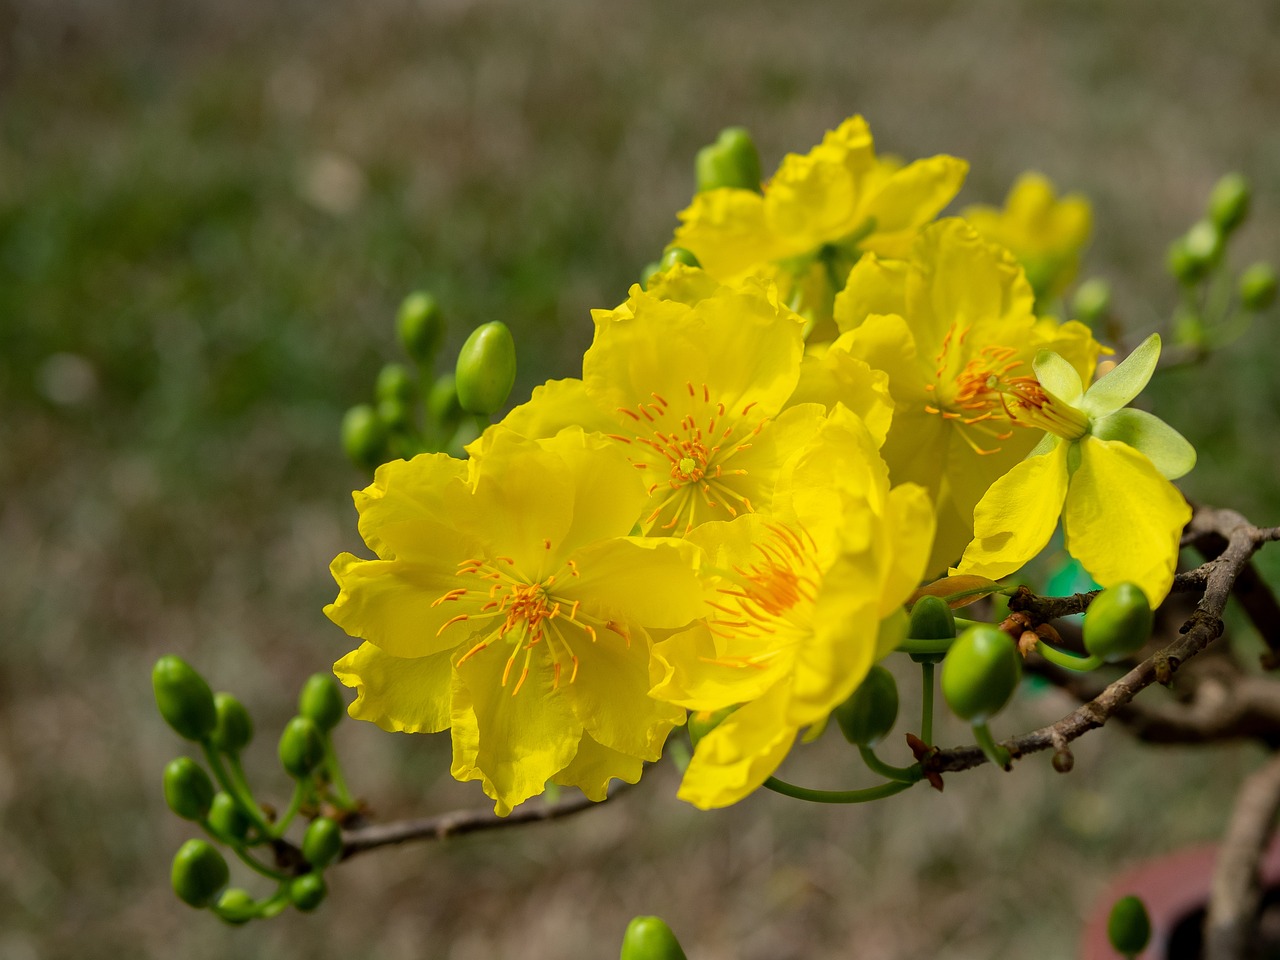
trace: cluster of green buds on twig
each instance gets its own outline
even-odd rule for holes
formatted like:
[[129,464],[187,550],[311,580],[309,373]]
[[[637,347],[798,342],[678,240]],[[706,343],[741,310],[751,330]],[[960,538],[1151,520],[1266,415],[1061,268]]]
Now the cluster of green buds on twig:
[[407,296],[399,308],[396,324],[398,340],[411,363],[387,363],[376,377],[374,402],[356,405],[348,410],[342,424],[342,444],[351,461],[368,470],[391,459],[407,459],[423,452],[446,452],[461,457],[465,445],[476,438],[490,422],[489,418],[505,405],[515,380],[516,362],[514,342],[508,327],[498,320],[478,326],[463,344],[452,370],[435,372],[447,324],[435,296],[419,290]]
[[[205,765],[185,755],[172,760],[164,769],[163,786],[167,804],[176,815],[201,826],[211,840],[230,850],[246,867],[275,882],[275,891],[259,899],[243,888],[230,886],[230,871],[222,852],[207,839],[187,839],[173,859],[171,879],[175,893],[191,907],[211,909],[219,918],[234,924],[275,916],[291,905],[302,912],[315,909],[327,894],[323,872],[340,858],[343,850],[340,822],[360,809],[347,788],[330,738],[346,707],[333,677],[313,674],[301,688],[298,714],[287,723],[278,742],[279,763],[294,782],[292,797],[282,815],[256,799],[244,772],[240,755],[253,739],[253,723],[242,702],[227,692],[213,693],[201,675],[182,659],[171,655],[159,658],[152,671],[153,688],[160,713],[174,731],[200,748]],[[297,847],[285,838],[300,815],[309,820]]]

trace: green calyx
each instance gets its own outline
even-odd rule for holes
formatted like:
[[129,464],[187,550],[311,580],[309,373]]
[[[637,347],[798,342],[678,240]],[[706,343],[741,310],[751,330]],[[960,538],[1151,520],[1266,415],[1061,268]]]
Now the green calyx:
[[459,401],[463,409],[473,414],[488,415],[495,413],[504,406],[514,384],[516,373],[516,356],[514,340],[507,326],[498,320],[476,327],[459,352],[455,370],[455,384]]
[[278,749],[279,759],[284,769],[294,778],[300,779],[310,776],[325,759],[326,751],[324,737],[319,727],[311,718],[304,716],[296,716],[289,721],[280,738]]
[[308,826],[304,836],[301,849],[308,862],[318,870],[322,870],[336,861],[342,853],[343,845],[340,826],[333,820],[326,817],[317,817]]
[[429,364],[440,347],[445,331],[444,319],[437,301],[429,292],[417,291],[409,295],[402,303],[398,311],[396,327],[399,340],[407,355],[420,365]]
[[1134,894],[1120,898],[1114,905],[1109,916],[1107,928],[1108,938],[1113,948],[1125,957],[1135,957],[1143,951],[1149,943],[1151,935],[1151,925],[1149,915],[1143,901]]
[[189,757],[177,757],[166,765],[163,776],[163,790],[167,805],[179,817],[193,821],[201,821],[208,816],[215,791],[211,779],[202,767]]
[[318,673],[309,677],[301,689],[298,704],[300,716],[308,718],[321,730],[326,732],[334,728],[341,720],[345,712],[346,704],[335,679],[330,674]]
[[153,667],[152,676],[153,688],[157,706],[163,718],[179,735],[190,741],[199,742],[205,740],[216,727],[217,717],[213,694],[207,682],[188,664],[177,656],[167,655],[160,658]]
[[670,928],[661,918],[654,916],[641,916],[633,919],[627,926],[622,943],[619,960],[687,960],[686,955]]
[[694,161],[698,193],[721,188],[733,188],[761,192],[761,164],[756,146],[748,131],[742,127],[730,127],[722,130],[716,142],[699,150]]
[[253,731],[252,720],[246,709],[240,701],[230,693],[218,692],[214,697],[217,720],[214,731],[211,735],[211,742],[214,747],[228,754],[237,754],[252,741]]
[[944,696],[953,713],[970,724],[982,724],[1001,710],[1009,702],[1021,679],[1022,663],[1015,643],[1008,634],[988,624],[978,624],[962,632],[947,654],[943,665],[940,685]]
[[[938,596],[926,595],[917,600],[911,609],[908,633],[909,640],[944,641],[953,639],[956,635],[955,617],[948,603]],[[936,663],[942,660],[944,653],[923,653],[913,652],[909,654],[913,661],[919,663]]]
[[178,897],[192,907],[203,908],[213,903],[222,889],[229,882],[229,871],[226,861],[216,849],[206,841],[192,838],[182,845],[173,859],[171,871],[171,884]]
[[1103,590],[1091,603],[1085,615],[1083,630],[1083,641],[1088,653],[1108,663],[1122,660],[1141,649],[1151,635],[1154,615],[1145,593],[1135,583],[1123,582]]
[[835,709],[834,714],[842,733],[848,742],[860,746],[872,747],[881,742],[893,728],[899,710],[899,697],[895,679],[891,673],[882,666],[873,665],[867,676],[851,696]]

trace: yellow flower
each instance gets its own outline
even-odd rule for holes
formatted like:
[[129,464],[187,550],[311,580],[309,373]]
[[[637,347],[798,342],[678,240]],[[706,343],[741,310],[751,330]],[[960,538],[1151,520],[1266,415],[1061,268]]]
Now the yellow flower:
[[1082,379],[1090,380],[1100,348],[1086,327],[1074,321],[1063,324],[1033,316],[1033,293],[1019,265],[1008,252],[981,239],[966,222],[953,218],[924,227],[907,263],[866,256],[856,265],[835,304],[835,319],[843,333],[829,348],[828,355],[845,351],[888,374],[888,386],[894,402],[893,420],[883,451],[895,483],[910,482],[925,486],[937,505],[939,527],[929,571],[936,573],[954,561],[972,537],[973,510],[990,485],[1026,456],[1038,438],[1014,412],[1007,399],[1034,381],[1031,364],[1039,349],[1051,349],[1067,357]]
[[770,520],[757,516],[704,524],[688,536],[704,550],[708,583],[707,620],[654,645],[654,696],[700,712],[742,705],[698,743],[678,795],[704,809],[735,803],[762,784],[786,756],[802,727],[818,724],[857,687],[873,663],[892,649],[904,633],[901,605],[923,575],[934,519],[925,491],[912,485],[889,489],[887,470],[877,454],[875,441],[859,420],[838,408],[824,425],[822,442],[789,463],[780,484],[780,509]]
[[855,115],[827,134],[821,143],[806,155],[788,154],[761,194],[749,189],[721,188],[699,193],[681,216],[673,243],[692,251],[712,277],[729,282],[757,272],[777,280],[783,297],[810,320],[829,318],[831,302],[861,250],[897,257],[907,254],[917,229],[935,216],[957,193],[968,170],[965,161],[942,155],[905,165],[876,156],[869,127],[863,118]]
[[[643,480],[649,498],[639,515],[642,532],[682,536],[703,522],[769,509],[781,463],[818,432],[830,406],[843,402],[867,417],[883,437],[890,412],[884,383],[864,364],[842,367],[839,376],[805,378],[802,402],[792,402],[802,376],[802,320],[779,302],[772,284],[750,278],[735,286],[720,285],[699,270],[676,265],[646,291],[635,285],[627,301],[614,310],[595,311],[596,336],[583,361],[583,380],[553,381],[535,390],[530,402],[512,411],[502,425],[530,437],[551,436],[569,424],[602,434],[623,451]],[[486,437],[469,449],[482,460],[486,455]]]
[[501,814],[543,790],[547,780],[580,787],[591,799],[602,799],[611,777],[635,782],[644,760],[654,760],[682,711],[648,697],[649,629],[681,629],[702,613],[696,549],[677,540],[627,537],[646,497],[633,469],[612,444],[570,429],[539,443],[498,429],[482,462],[461,462],[440,454],[384,464],[370,487],[356,494],[361,534],[378,559],[365,560],[343,553],[331,566],[341,592],[325,613],[352,636],[368,641],[334,665],[339,679],[359,692],[350,714],[400,732],[452,731],[454,777],[479,780]]
[[1036,451],[994,484],[975,510],[975,539],[966,550],[956,572],[997,578],[1017,570],[1047,545],[1061,515],[1066,549],[1104,587],[1131,580],[1144,590],[1153,608],[1168,594],[1175,572],[1181,531],[1192,515],[1189,505],[1170,482],[1194,467],[1195,451],[1181,435],[1154,416],[1126,407],[1149,381],[1161,351],[1159,335],[1152,335],[1120,364],[1085,391],[1077,371],[1058,355],[1044,350],[1034,361],[1039,385],[1016,400],[1039,427],[1049,431]]
[[1003,209],[982,205],[969,206],[962,214],[984,238],[1008,248],[1023,265],[1038,299],[1042,302],[1062,295],[1077,273],[1082,254],[1090,239],[1092,228],[1092,212],[1090,202],[1083,195],[1073,194],[1057,199],[1052,183],[1039,173],[1027,172],[1017,180],[1007,196]]

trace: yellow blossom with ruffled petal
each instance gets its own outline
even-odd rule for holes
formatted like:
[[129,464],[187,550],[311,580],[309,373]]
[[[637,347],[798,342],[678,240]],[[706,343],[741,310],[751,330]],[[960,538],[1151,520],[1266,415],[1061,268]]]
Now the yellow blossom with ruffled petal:
[[355,495],[362,535],[377,559],[342,554],[331,566],[341,592],[325,613],[352,636],[367,642],[335,664],[336,676],[359,693],[349,712],[392,731],[452,733],[454,777],[479,780],[500,814],[543,790],[547,781],[580,787],[593,799],[603,799],[610,778],[636,781],[643,762],[654,760],[682,711],[647,696],[650,629],[680,629],[702,614],[697,549],[676,539],[628,537],[646,496],[634,469],[613,444],[571,428],[548,440],[533,441],[499,428],[482,461],[463,462],[438,453],[382,465],[371,486]]

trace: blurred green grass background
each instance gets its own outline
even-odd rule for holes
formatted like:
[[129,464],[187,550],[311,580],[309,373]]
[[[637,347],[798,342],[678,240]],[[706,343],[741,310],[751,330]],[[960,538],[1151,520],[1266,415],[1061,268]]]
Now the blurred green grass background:
[[[366,398],[379,364],[395,355],[390,321],[403,294],[425,285],[447,306],[453,350],[475,323],[501,318],[515,330],[522,365],[514,400],[546,377],[572,375],[590,338],[589,308],[617,303],[640,267],[661,248],[692,188],[691,156],[725,124],[748,124],[770,169],[786,149],[804,150],[849,113],[867,115],[881,149],[910,157],[953,152],[974,164],[960,202],[999,201],[1016,174],[1031,167],[1095,199],[1097,228],[1085,271],[1111,279],[1130,338],[1161,328],[1176,299],[1162,268],[1165,243],[1197,217],[1211,182],[1232,168],[1253,179],[1254,214],[1232,251],[1239,264],[1280,252],[1280,7],[1259,2],[1045,3],[650,2],[451,0],[339,2],[0,0],[0,537],[8,560],[0,585],[0,958],[611,958],[630,915],[664,914],[696,960],[839,957],[1066,958],[1107,875],[1135,858],[1220,833],[1233,786],[1257,759],[1251,750],[1141,750],[1110,730],[1081,742],[1075,772],[1062,778],[1040,757],[1004,777],[986,768],[869,808],[822,809],[761,795],[728,812],[702,815],[675,802],[673,772],[658,768],[621,801],[565,823],[373,854],[336,870],[322,911],[233,930],[180,904],[167,889],[168,859],[189,830],[165,810],[158,785],[162,763],[183,749],[153,714],[147,672],[160,653],[177,651],[248,703],[261,728],[249,765],[268,797],[285,800],[272,745],[299,683],[350,647],[319,610],[333,594],[327,560],[358,545],[348,491],[365,480],[341,458],[335,434],[343,409]],[[1183,485],[1191,496],[1239,508],[1258,522],[1280,523],[1276,312],[1228,350],[1153,386],[1154,406],[1198,446],[1202,463]],[[446,738],[396,737],[353,722],[339,732],[355,785],[386,818],[484,804],[478,789],[448,780]],[[832,740],[794,760],[794,778],[818,783],[847,758]],[[1021,725],[1055,720],[1069,705],[1052,693],[1022,706]]]

